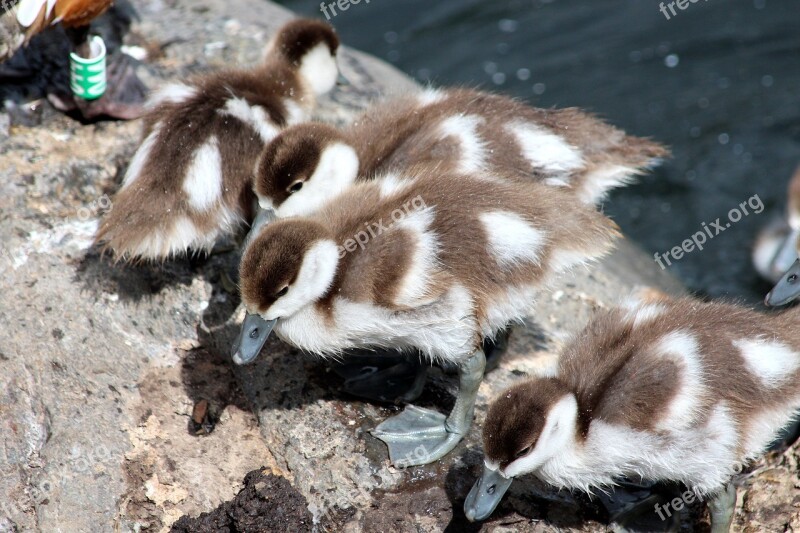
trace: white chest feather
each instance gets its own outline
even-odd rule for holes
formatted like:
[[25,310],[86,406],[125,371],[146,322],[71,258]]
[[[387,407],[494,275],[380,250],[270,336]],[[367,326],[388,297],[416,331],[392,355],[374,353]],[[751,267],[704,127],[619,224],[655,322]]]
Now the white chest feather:
[[727,406],[721,403],[716,406],[704,425],[691,428],[678,428],[662,433],[645,432],[596,420],[592,422],[586,441],[566,446],[538,470],[537,477],[557,486],[591,492],[595,489],[610,486],[624,476],[649,480],[680,480],[701,493],[717,490],[733,473],[738,459],[737,448],[739,433]]
[[439,359],[456,361],[470,354],[473,349],[475,325],[473,318],[472,301],[467,291],[461,287],[454,287],[435,302],[412,310],[396,311],[373,304],[354,302],[341,297],[333,300],[333,319],[324,316],[312,305],[305,307],[290,317],[278,321],[275,331],[284,340],[304,350],[322,355],[338,355],[345,350],[355,348],[416,348],[433,360]]

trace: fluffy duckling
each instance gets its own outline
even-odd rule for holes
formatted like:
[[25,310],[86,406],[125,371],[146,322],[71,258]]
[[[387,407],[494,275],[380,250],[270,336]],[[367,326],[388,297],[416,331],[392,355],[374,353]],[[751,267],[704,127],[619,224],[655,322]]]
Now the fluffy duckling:
[[503,96],[465,89],[440,90],[428,89],[418,94],[400,97],[373,106],[350,126],[341,130],[322,124],[303,124],[285,130],[266,148],[258,166],[254,186],[262,208],[274,208],[279,216],[308,214],[356,180],[366,180],[392,170],[401,170],[414,164],[437,163],[451,171],[465,172],[492,171],[507,168],[515,170],[514,176],[527,177],[569,190],[583,203],[599,203],[611,189],[625,184],[668,153],[663,147],[651,141],[630,136],[577,109],[537,109]]
[[[436,164],[447,171],[475,172],[511,169],[513,178],[538,181],[568,190],[583,203],[594,204],[600,202],[611,188],[624,184],[668,152],[664,148],[650,141],[629,136],[576,109],[548,110],[532,108],[507,97],[466,89],[428,89],[415,94],[397,97],[371,107],[349,127],[340,130],[326,124],[308,123],[286,128],[265,148],[256,170],[255,187],[262,208],[276,210],[278,216],[307,215],[356,181],[364,181],[391,171],[402,177],[403,170],[415,164]],[[411,360],[390,361],[384,357],[387,368],[383,369],[370,358],[363,367],[348,363],[347,368],[356,368],[346,378],[344,390],[360,397],[383,401],[408,402],[422,391],[426,367]],[[502,350],[502,336],[499,344],[487,345],[495,356]]]
[[800,409],[800,334],[795,333],[800,311],[766,315],[732,305],[662,297],[655,301],[638,301],[626,308],[602,312],[564,349],[556,376],[526,380],[502,393],[489,407],[483,430],[485,465],[483,475],[471,490],[464,505],[469,520],[483,520],[490,515],[515,477],[530,473],[557,487],[585,491],[612,486],[622,477],[685,483],[700,499],[708,498],[714,533],[729,531],[736,497],[731,478],[748,461],[759,456]]
[[798,257],[800,253],[800,166],[788,184],[787,219],[773,224],[763,230],[759,235],[753,250],[753,263],[756,269],[762,277],[776,284],[765,299],[765,304],[769,306],[778,306],[787,304],[800,296],[800,261]]
[[[388,444],[392,462],[397,465],[425,464],[441,458],[463,438],[471,423],[475,398],[486,365],[481,341],[504,329],[510,321],[523,319],[537,292],[551,275],[609,252],[618,233],[614,223],[591,207],[581,205],[563,189],[492,174],[456,174],[439,167],[417,167],[402,177],[390,176],[354,185],[310,216],[284,218],[262,227],[244,252],[240,270],[241,295],[248,314],[234,348],[233,360],[241,365],[255,359],[273,327],[280,338],[299,348],[325,356],[340,356],[344,350],[356,348],[416,349],[432,361],[447,361],[458,366],[460,385],[455,407],[447,418],[438,412],[409,406],[404,412],[380,424],[373,433]],[[426,453],[412,453],[422,446]]]
[[[5,13],[0,21],[0,62],[7,60],[35,35],[58,23],[63,26],[74,53],[84,58],[98,57],[100,44],[93,45],[89,35],[90,25],[93,20],[103,14],[113,4],[113,0],[20,0],[14,9]],[[122,53],[110,58],[111,63],[108,68],[108,88],[104,97],[90,102],[75,97],[74,102],[67,102],[52,95],[51,101],[63,112],[78,107],[86,119],[104,115],[121,119],[130,119],[138,117],[142,110],[145,88]]]
[[332,27],[320,21],[301,19],[290,22],[280,29],[269,45],[263,63],[253,69],[229,69],[202,76],[184,84],[169,84],[149,101],[149,112],[145,118],[144,140],[131,161],[120,190],[113,200],[113,209],[102,222],[96,240],[122,258],[162,259],[191,250],[210,249],[219,237],[231,233],[253,216],[254,199],[251,183],[255,163],[264,146],[285,126],[306,120],[316,103],[316,97],[331,90],[339,78],[336,57],[339,41]]

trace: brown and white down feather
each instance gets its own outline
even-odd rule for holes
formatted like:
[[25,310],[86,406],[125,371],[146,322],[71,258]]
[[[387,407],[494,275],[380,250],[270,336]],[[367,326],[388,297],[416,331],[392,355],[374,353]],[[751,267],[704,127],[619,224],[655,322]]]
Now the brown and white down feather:
[[[583,203],[596,204],[603,200],[610,189],[624,185],[668,153],[666,149],[652,141],[631,136],[578,109],[546,109],[534,108],[507,97],[468,89],[429,89],[419,93],[395,98],[374,105],[345,129],[314,123],[297,125],[282,132],[265,150],[256,173],[255,189],[263,208],[275,208],[279,216],[309,213],[356,180],[364,180],[419,164],[434,164],[453,172],[489,172],[509,170],[515,178],[531,179],[567,189]],[[291,189],[300,181],[303,187],[295,193]]]
[[[400,179],[379,179],[353,185],[314,214],[279,220],[263,228],[244,252],[239,274],[243,301],[248,310],[268,320],[281,317],[274,329],[280,337],[306,351],[334,355],[354,346],[416,348],[432,359],[458,360],[472,354],[485,336],[491,336],[512,321],[523,319],[537,292],[553,274],[607,253],[618,234],[615,224],[591,207],[580,204],[563,189],[496,175],[451,173],[447,169],[425,166],[411,169]],[[289,287],[285,295],[277,297],[282,288]],[[364,245],[352,246],[360,238]]]

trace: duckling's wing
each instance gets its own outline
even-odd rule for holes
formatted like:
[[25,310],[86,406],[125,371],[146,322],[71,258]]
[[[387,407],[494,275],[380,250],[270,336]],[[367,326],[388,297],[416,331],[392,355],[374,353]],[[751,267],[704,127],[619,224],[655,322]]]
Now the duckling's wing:
[[588,420],[599,419],[605,422],[640,429],[652,428],[657,421],[662,419],[679,385],[681,368],[678,361],[656,355],[649,332],[633,326],[632,315],[621,310],[612,310],[599,313],[566,349],[559,363],[559,375],[575,390],[582,413],[588,416]]

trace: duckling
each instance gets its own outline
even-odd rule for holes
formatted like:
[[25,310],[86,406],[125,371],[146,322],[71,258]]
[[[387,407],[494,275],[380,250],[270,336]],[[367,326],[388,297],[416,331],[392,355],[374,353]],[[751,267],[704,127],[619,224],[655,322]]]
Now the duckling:
[[[465,513],[470,520],[483,520],[491,514],[515,477],[530,473],[557,487],[588,492],[613,485],[621,478],[683,482],[700,499],[709,498],[713,533],[729,531],[737,493],[730,480],[749,460],[758,457],[800,408],[800,334],[796,333],[800,311],[766,315],[733,305],[662,296],[658,301],[641,301],[628,307],[603,311],[565,348],[555,377],[539,377],[524,381],[503,392],[490,404],[483,429],[485,469],[465,500]],[[662,520],[674,511],[660,509]]]
[[[62,25],[69,40],[74,54],[87,59],[105,54],[105,46],[99,37],[89,38],[90,23],[108,10],[114,0],[20,0],[15,8],[4,13],[0,22],[0,62],[7,60],[21,47],[27,44],[33,36],[58,23]],[[121,53],[109,58],[107,88],[104,96],[95,100],[85,100],[76,96],[72,102],[50,94],[51,102],[62,111],[69,111],[77,107],[88,120],[102,115],[120,119],[134,119],[141,114],[146,88],[136,75],[128,57]]]
[[537,109],[506,97],[468,89],[428,89],[419,94],[402,96],[371,107],[349,127],[340,130],[324,124],[302,124],[283,131],[265,150],[258,165],[254,186],[262,208],[274,208],[279,216],[285,216],[310,213],[332,196],[357,180],[367,180],[391,170],[401,170],[415,164],[438,163],[451,171],[472,172],[511,168],[515,177],[530,178],[570,190],[582,203],[595,204],[603,200],[610,189],[629,183],[635,176],[667,154],[663,147],[651,141],[630,136],[577,109]]
[[[436,164],[450,171],[473,172],[512,169],[507,175],[517,179],[530,179],[566,189],[584,203],[599,204],[610,189],[629,182],[646,167],[668,153],[663,147],[651,141],[630,136],[577,109],[547,110],[532,108],[508,97],[467,89],[427,89],[416,94],[400,96],[372,106],[349,127],[342,129],[319,123],[300,124],[283,130],[265,149],[257,166],[254,188],[263,209],[275,209],[277,216],[307,215],[355,182],[372,179],[377,175],[405,169],[416,164]],[[361,398],[399,403],[411,401],[423,390],[426,367],[417,359],[390,359],[383,354],[386,369],[369,357],[363,364],[349,362],[335,367],[345,378],[344,390]],[[496,357],[503,349],[506,333],[493,342],[487,341],[487,356]]]
[[253,69],[230,69],[211,73],[187,82],[167,85],[149,101],[142,143],[131,160],[121,188],[113,200],[113,208],[100,225],[96,240],[121,258],[162,259],[191,250],[210,249],[220,236],[232,234],[242,223],[252,219],[255,200],[250,183],[254,165],[263,147],[285,126],[306,120],[316,103],[316,97],[330,91],[339,78],[336,57],[339,41],[333,29],[323,22],[300,18],[283,26],[269,44],[262,64]]
[[[257,234],[244,252],[240,268],[241,296],[248,313],[233,349],[233,360],[240,365],[254,360],[273,328],[281,339],[301,349],[330,358],[352,348],[415,349],[433,362],[453,362],[458,368],[460,384],[455,406],[448,417],[432,410],[409,406],[400,414],[381,423],[372,433],[387,443],[391,460],[396,465],[424,464],[439,459],[455,447],[471,425],[475,399],[486,363],[481,341],[499,332],[511,321],[523,319],[537,292],[554,274],[608,253],[618,232],[614,223],[591,207],[580,204],[566,191],[534,182],[485,173],[463,174],[449,172],[445,166],[422,166],[409,168],[402,177],[386,176],[353,185],[309,216],[283,218],[257,229]],[[422,445],[425,454],[412,453]]]
[[787,217],[785,221],[779,221],[770,225],[760,233],[753,250],[753,264],[760,275],[769,281],[775,283],[775,287],[766,295],[765,302],[766,306],[778,306],[787,304],[797,298],[800,294],[800,284],[797,280],[800,276],[800,262],[797,257],[800,253],[800,167],[798,167],[788,185],[787,192]]

